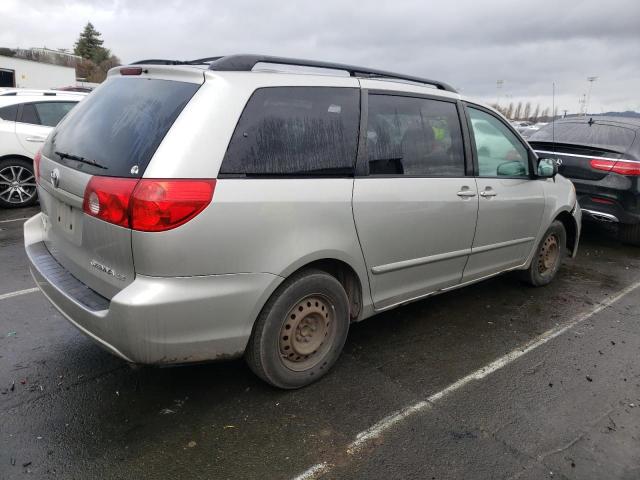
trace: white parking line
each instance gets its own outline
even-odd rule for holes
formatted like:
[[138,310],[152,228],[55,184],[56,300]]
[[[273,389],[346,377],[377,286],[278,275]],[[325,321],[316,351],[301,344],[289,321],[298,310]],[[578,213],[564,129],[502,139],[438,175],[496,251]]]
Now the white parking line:
[[0,220],[0,223],[6,223],[20,221],[25,221],[29,219],[29,217],[25,217],[21,218],[12,219],[4,220]]
[[[472,381],[482,379],[511,363],[535,349],[543,345],[600,312],[615,303],[628,294],[640,287],[640,280],[605,300],[592,310],[578,315],[567,324],[550,329],[534,339],[481,368],[458,380],[444,389],[419,402],[392,413],[371,427],[357,434],[355,440],[345,447],[347,454],[353,455],[360,451],[365,444],[381,436],[384,432],[400,422],[426,409],[431,408],[434,404],[453,392],[463,387]],[[293,479],[295,480],[311,480],[330,471],[335,465],[325,461],[315,465]]]
[[0,294],[0,300],[2,300],[22,295],[33,293],[39,291],[39,288],[35,287],[33,288],[32,288],[16,291],[3,294]]

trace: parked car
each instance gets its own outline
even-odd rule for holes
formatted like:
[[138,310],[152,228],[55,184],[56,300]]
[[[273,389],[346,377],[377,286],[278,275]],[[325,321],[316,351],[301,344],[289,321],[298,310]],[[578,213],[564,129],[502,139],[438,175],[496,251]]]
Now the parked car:
[[587,218],[600,222],[614,223],[618,225],[621,240],[627,243],[640,246],[640,119],[632,118],[598,116],[600,117],[577,117],[560,120],[543,128],[528,140],[539,155],[556,156],[560,161],[559,171],[573,182],[578,193],[579,202]]
[[[409,302],[470,284],[506,271],[519,270],[528,282],[537,286],[551,283],[566,252],[575,256],[582,218],[571,183],[558,175],[554,161],[539,159],[500,113],[465,99],[441,82],[340,64],[245,55],[180,62],[154,60],[110,70],[107,80],[59,124],[36,159],[42,212],[25,223],[25,246],[37,284],[69,321],[112,353],[130,362],[163,365],[245,356],[250,368],[264,380],[281,388],[299,388],[323,376],[337,360],[351,323]],[[280,65],[298,65],[297,73],[277,71]]]
[[0,208],[22,207],[34,204],[37,199],[36,185],[34,177],[33,158],[51,130],[86,94],[66,93],[43,90],[3,89],[0,93]]
[[525,121],[515,121],[511,123],[521,135],[525,138],[527,138],[539,130],[539,127],[531,122]]

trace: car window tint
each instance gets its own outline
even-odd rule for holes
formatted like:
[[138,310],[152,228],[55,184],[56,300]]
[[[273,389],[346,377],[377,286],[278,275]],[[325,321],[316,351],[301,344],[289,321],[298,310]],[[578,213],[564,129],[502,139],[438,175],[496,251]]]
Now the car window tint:
[[219,172],[225,174],[266,175],[352,174],[356,156],[359,120],[359,89],[350,88],[313,87],[273,87],[259,89],[252,95],[239,120]]
[[633,129],[615,125],[603,124],[595,122],[556,122],[555,125],[550,124],[544,127],[530,137],[529,141],[548,142],[554,142],[601,148],[612,150],[622,153],[627,152],[630,148],[634,141],[636,134]]
[[53,127],[57,125],[64,116],[74,107],[77,102],[43,102],[39,103],[35,103],[34,106],[40,119],[42,125]]
[[367,156],[370,175],[443,176],[441,177],[464,176],[464,153],[460,122],[455,103],[426,99],[387,95],[370,95],[368,106],[367,139]]
[[11,105],[6,107],[0,108],[0,119],[5,120],[11,121],[15,121],[16,119],[18,109],[18,105]]
[[506,176],[511,177],[527,177],[529,173],[528,153],[526,148],[511,130],[501,121],[492,115],[473,108],[467,108],[470,117],[478,160],[479,176],[486,177]]
[[37,112],[33,104],[23,104],[22,113],[20,117],[19,121],[23,123],[38,125],[40,124],[40,120],[38,116]]
[[[42,152],[44,156],[72,168],[95,174],[124,177],[138,177],[142,176],[154,153],[177,118],[198,89],[200,84],[178,81],[122,76],[114,76],[109,78],[86,98],[75,106],[57,126],[44,144]],[[59,156],[56,152],[77,156],[104,166],[104,169]]]

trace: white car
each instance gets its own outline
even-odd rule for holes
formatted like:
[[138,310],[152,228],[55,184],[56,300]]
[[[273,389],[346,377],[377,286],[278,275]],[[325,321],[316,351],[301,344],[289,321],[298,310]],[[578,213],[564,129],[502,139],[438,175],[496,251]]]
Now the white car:
[[87,94],[76,92],[66,92],[46,90],[1,89],[0,94],[0,208],[21,207],[31,205],[37,201],[37,193],[33,168],[33,158],[42,145],[51,130]]

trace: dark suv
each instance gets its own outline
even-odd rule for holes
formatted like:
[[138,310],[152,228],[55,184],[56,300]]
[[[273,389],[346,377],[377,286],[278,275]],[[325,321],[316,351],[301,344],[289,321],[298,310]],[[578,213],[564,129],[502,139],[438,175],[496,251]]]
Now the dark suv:
[[586,219],[619,224],[619,236],[623,242],[640,246],[640,118],[613,117],[601,116],[599,117],[579,117],[560,120],[544,127],[530,137],[529,142],[538,155],[548,157],[552,155],[561,161],[559,168],[560,173],[574,182],[580,204]]

